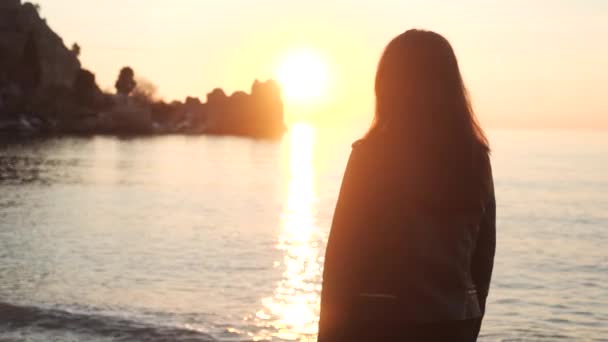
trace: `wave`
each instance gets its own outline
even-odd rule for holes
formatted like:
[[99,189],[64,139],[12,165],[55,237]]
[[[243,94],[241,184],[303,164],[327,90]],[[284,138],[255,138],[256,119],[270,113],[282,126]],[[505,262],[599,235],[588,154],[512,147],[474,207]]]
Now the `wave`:
[[211,336],[194,330],[172,326],[163,326],[140,322],[120,317],[91,314],[69,312],[61,310],[30,306],[21,306],[0,302],[0,331],[22,331],[26,330],[39,331],[63,331],[119,341],[191,341],[201,342],[216,341]]

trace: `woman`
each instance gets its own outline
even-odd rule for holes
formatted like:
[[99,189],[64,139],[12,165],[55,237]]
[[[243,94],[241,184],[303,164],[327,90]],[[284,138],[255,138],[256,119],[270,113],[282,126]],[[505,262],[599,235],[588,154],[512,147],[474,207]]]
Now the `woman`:
[[318,341],[475,341],[479,332],[489,288],[495,250],[495,203],[488,143],[474,116],[454,53],[448,41],[437,33],[419,30],[410,30],[393,39],[386,48],[379,64],[375,81],[376,109],[374,122],[364,138],[355,142],[343,179],[326,251]]

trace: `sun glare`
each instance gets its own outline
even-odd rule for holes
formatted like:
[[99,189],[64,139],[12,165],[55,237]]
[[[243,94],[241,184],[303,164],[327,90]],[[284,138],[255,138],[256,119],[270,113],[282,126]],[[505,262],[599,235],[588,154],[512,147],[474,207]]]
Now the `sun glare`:
[[290,103],[301,105],[307,105],[316,104],[322,101],[327,95],[329,80],[329,69],[326,60],[317,52],[311,49],[299,49],[288,52],[280,61],[276,71],[276,76],[282,88],[284,98]]

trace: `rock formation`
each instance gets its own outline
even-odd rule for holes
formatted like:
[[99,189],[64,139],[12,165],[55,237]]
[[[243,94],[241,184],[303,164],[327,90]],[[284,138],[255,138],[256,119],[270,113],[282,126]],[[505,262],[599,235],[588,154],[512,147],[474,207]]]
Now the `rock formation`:
[[28,132],[44,131],[57,134],[154,134],[173,133],[196,134],[223,134],[247,136],[261,138],[273,138],[281,136],[285,129],[283,121],[283,106],[279,87],[274,81],[254,82],[250,94],[238,91],[229,96],[221,89],[217,88],[207,95],[207,102],[203,103],[196,97],[187,97],[185,102],[174,101],[170,103],[154,100],[153,95],[155,88],[149,81],[138,89],[134,70],[129,67],[122,68],[115,85],[118,94],[105,94],[99,88],[92,72],[82,68],[78,58],[81,48],[75,42],[69,50],[60,37],[50,29],[45,20],[40,18],[36,6],[16,0],[0,0],[0,132],[14,131],[26,127]]
[[61,38],[51,30],[44,20],[39,17],[36,7],[30,3],[21,4],[20,0],[1,0],[0,5],[0,120],[14,118],[25,114],[46,117],[53,107],[59,111],[72,110],[74,106],[60,101],[71,101],[70,90],[80,69],[80,63],[77,58],[64,44]]
[[275,81],[260,82],[256,79],[252,86],[251,95],[241,91],[234,92],[229,98],[222,89],[216,89],[207,95],[206,111],[208,116],[207,125],[207,132],[211,134],[222,134],[241,135],[257,137],[276,137],[281,135],[285,130],[283,118],[283,105],[280,94],[280,89]]
[[39,87],[61,86],[70,87],[80,67],[80,63],[74,53],[67,48],[60,37],[50,29],[45,20],[40,18],[36,9],[31,3],[21,4],[19,0],[1,0],[0,5],[0,81],[6,83],[20,78],[18,72],[22,70],[24,59],[32,58],[32,54],[36,55],[40,72]]

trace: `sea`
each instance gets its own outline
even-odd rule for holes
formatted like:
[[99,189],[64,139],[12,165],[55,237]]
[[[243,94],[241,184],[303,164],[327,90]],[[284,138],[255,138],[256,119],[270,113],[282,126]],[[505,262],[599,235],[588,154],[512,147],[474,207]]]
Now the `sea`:
[[[324,251],[339,187],[352,142],[363,133],[363,129],[318,127],[305,121],[293,124],[280,141],[264,141],[233,137],[189,136],[133,137],[71,137],[36,139],[0,139],[0,341],[316,341]],[[480,341],[608,341],[608,131],[577,131],[489,130],[497,200],[497,247],[494,274]]]

